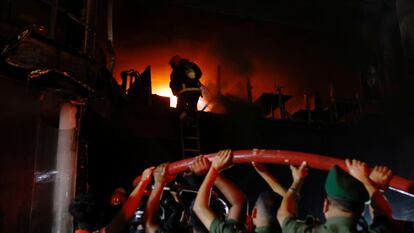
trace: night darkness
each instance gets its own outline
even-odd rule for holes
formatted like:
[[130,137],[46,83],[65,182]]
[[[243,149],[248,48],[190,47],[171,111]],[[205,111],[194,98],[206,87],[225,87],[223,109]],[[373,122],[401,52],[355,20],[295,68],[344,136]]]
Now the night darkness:
[[[0,0],[0,100],[0,145],[2,149],[0,175],[0,232],[33,233],[54,231],[69,232],[74,226],[67,210],[71,199],[80,193],[93,192],[105,206],[115,189],[121,187],[129,193],[133,188],[132,181],[146,168],[166,162],[174,162],[200,154],[209,154],[227,148],[239,151],[255,149],[294,151],[315,154],[337,159],[356,158],[366,162],[369,166],[386,165],[410,184],[403,188],[413,194],[414,111],[413,103],[414,69],[414,2],[410,0],[208,0]],[[199,65],[202,71],[203,95],[198,109],[208,104],[208,108],[183,118],[179,109],[168,106],[168,97],[173,97],[169,86],[171,69],[168,63],[173,55],[179,55]],[[326,175],[321,161],[311,170],[301,191],[299,217],[311,214],[323,219],[324,183]],[[253,204],[259,192],[271,189],[250,164],[240,164],[223,173],[245,192],[247,199]],[[411,224],[414,219],[414,198],[394,191],[386,191],[396,218]],[[267,168],[287,187],[292,182],[289,166],[268,164]],[[286,102],[287,113],[281,110],[282,96],[276,94],[279,87],[292,98]],[[136,70],[129,84],[122,83],[121,71]],[[113,45],[108,34],[108,24],[113,20]],[[265,96],[271,97],[275,105],[266,104]],[[113,1],[113,18],[107,15]],[[186,179],[179,176],[178,190]],[[248,81],[252,86],[250,100]],[[148,65],[151,71],[143,72]]]

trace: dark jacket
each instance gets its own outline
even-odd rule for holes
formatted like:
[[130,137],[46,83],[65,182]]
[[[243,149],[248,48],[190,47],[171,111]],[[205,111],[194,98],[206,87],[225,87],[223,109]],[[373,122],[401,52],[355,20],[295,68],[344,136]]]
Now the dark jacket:
[[[198,87],[198,91],[201,85],[199,80],[202,76],[202,72],[198,65],[185,59],[182,59],[177,67],[174,67],[171,73],[170,78],[170,87],[174,95],[176,96],[186,89],[190,88],[192,90],[196,90]],[[196,75],[195,74],[195,79],[192,79],[186,76],[186,70],[190,70],[188,69],[193,69]]]

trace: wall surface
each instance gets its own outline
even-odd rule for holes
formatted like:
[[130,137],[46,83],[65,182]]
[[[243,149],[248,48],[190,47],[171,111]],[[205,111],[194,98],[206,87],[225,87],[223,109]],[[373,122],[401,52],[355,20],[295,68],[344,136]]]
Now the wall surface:
[[0,232],[14,232],[19,233],[28,232],[28,226],[30,214],[31,198],[33,178],[34,160],[36,147],[37,127],[37,120],[39,116],[39,104],[36,97],[22,85],[4,77],[0,77],[0,107],[1,111],[0,118],[0,143],[1,147],[0,168],[0,200],[2,200],[0,207]]

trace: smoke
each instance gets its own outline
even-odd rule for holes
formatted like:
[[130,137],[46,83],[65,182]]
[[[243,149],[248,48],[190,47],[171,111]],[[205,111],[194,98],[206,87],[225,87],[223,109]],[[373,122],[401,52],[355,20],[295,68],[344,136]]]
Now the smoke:
[[205,95],[205,100],[214,104],[217,100],[217,66],[221,66],[221,93],[226,96],[231,96],[233,100],[246,101],[248,96],[247,82],[249,78],[253,88],[252,92],[253,100],[257,99],[263,92],[274,93],[277,86],[282,86],[284,93],[294,96],[287,104],[288,111],[293,112],[303,107],[303,92],[312,93],[319,90],[327,98],[330,81],[334,79],[337,86],[341,85],[341,90],[350,90],[351,95],[356,91],[358,84],[357,76],[345,72],[330,58],[326,48],[321,50],[321,42],[311,36],[301,29],[281,27],[269,23],[245,21],[224,16],[205,13],[194,9],[165,6],[154,9],[150,8],[137,15],[132,16],[126,13],[118,19],[118,27],[120,31],[115,42],[116,55],[117,59],[115,71],[115,76],[119,76],[120,71],[132,68],[143,70],[147,65],[151,65],[152,70],[153,92],[158,93],[168,91],[170,69],[168,62],[172,56],[179,55],[195,62],[199,65],[203,72],[202,82],[208,91]]

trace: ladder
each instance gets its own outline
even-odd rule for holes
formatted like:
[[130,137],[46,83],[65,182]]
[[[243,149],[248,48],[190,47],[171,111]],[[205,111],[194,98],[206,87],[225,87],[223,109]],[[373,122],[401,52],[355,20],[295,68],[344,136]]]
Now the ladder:
[[182,150],[182,155],[183,159],[200,155],[200,140],[199,123],[197,118],[196,120],[190,121],[181,122],[180,125],[180,131]]

